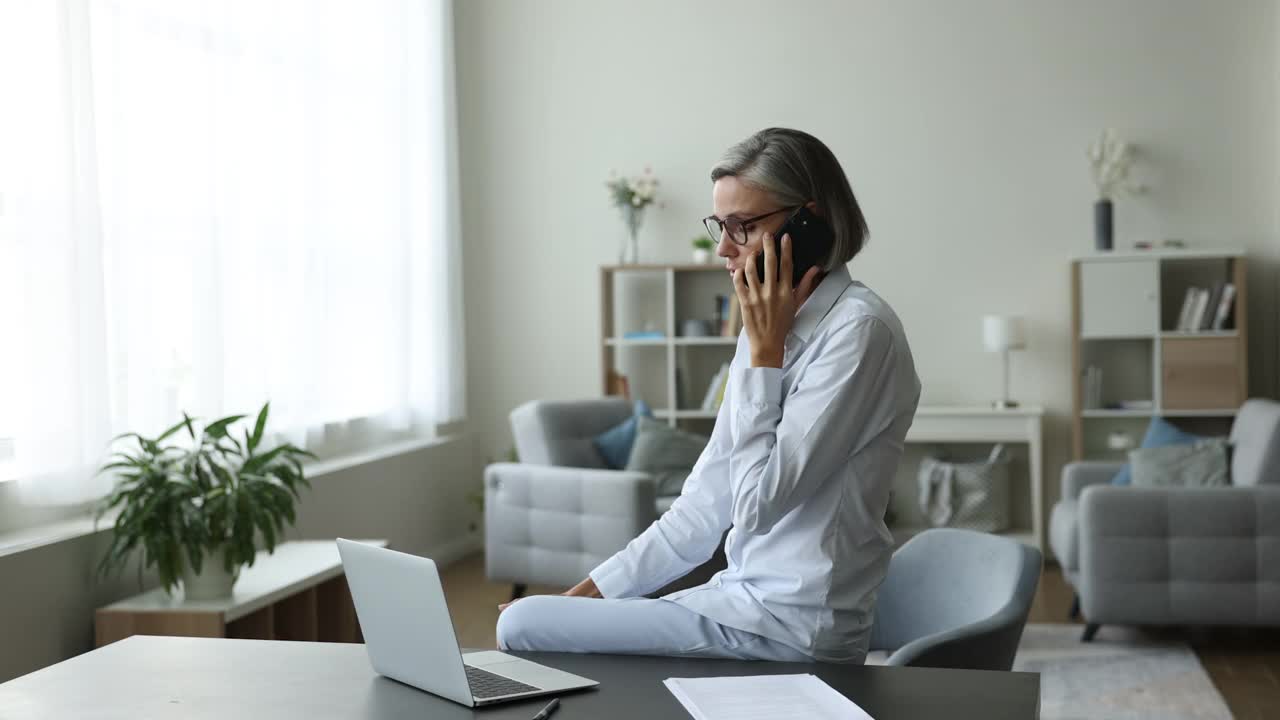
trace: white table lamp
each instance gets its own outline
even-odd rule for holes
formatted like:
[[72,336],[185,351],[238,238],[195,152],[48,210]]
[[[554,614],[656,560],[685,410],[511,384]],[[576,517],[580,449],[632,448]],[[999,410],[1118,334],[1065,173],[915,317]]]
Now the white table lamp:
[[983,339],[984,347],[987,352],[1001,352],[1003,360],[1003,399],[993,402],[993,408],[1004,409],[1017,407],[1018,403],[1010,399],[1009,386],[1009,351],[1023,349],[1026,345],[1022,318],[1018,316],[1000,315],[985,315],[983,319]]

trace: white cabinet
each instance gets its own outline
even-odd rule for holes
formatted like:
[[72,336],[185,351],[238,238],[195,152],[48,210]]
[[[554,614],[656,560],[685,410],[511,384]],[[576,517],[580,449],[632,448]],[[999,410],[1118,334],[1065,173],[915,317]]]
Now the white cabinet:
[[1153,336],[1159,331],[1159,274],[1157,261],[1152,260],[1127,260],[1119,261],[1082,263],[1080,268],[1081,338]]

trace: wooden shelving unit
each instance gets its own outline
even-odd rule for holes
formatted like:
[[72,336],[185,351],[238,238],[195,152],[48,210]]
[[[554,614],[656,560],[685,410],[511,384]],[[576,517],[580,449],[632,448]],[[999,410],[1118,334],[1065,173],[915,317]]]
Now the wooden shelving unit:
[[[638,264],[601,267],[601,319],[602,385],[605,395],[614,394],[613,373],[627,376],[632,397],[649,403],[656,418],[704,432],[709,431],[716,412],[701,410],[702,397],[720,365],[732,359],[738,337],[685,337],[680,335],[685,319],[714,320],[716,295],[729,295],[733,288],[722,264],[692,265]],[[623,336],[630,331],[661,331],[662,338],[629,339]]]
[[[1124,459],[1104,445],[1105,436],[1113,430],[1126,430],[1137,440],[1153,415],[1196,424],[1197,431],[1222,433],[1247,395],[1248,302],[1245,254],[1237,249],[1102,253],[1075,258],[1071,264],[1073,388],[1073,454],[1076,459]],[[1187,287],[1206,287],[1225,282],[1233,283],[1237,294],[1225,329],[1184,332],[1175,330]],[[1103,368],[1102,396],[1103,405],[1123,400],[1149,400],[1149,409],[1086,408],[1083,374],[1090,364]]]

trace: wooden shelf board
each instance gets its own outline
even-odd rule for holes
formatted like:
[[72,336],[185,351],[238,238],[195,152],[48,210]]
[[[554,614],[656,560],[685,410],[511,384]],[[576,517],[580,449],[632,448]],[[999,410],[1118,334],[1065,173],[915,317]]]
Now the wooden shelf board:
[[1162,331],[1160,335],[1163,338],[1182,338],[1186,339],[1203,338],[1233,338],[1238,337],[1238,332],[1232,328],[1232,330],[1188,331]]

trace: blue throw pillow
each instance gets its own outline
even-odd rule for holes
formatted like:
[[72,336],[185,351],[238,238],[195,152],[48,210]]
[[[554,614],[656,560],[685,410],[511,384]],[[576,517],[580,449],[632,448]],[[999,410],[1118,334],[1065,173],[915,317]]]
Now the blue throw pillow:
[[623,469],[627,465],[637,434],[638,416],[652,417],[652,413],[648,405],[643,400],[637,400],[633,417],[594,437],[592,443],[608,467],[615,469]]
[[[1206,438],[1182,431],[1159,416],[1152,418],[1140,447],[1145,448],[1157,448],[1178,445],[1187,445],[1196,443]],[[1125,464],[1112,479],[1110,484],[1118,486],[1126,486],[1131,484],[1131,469],[1129,464]]]

